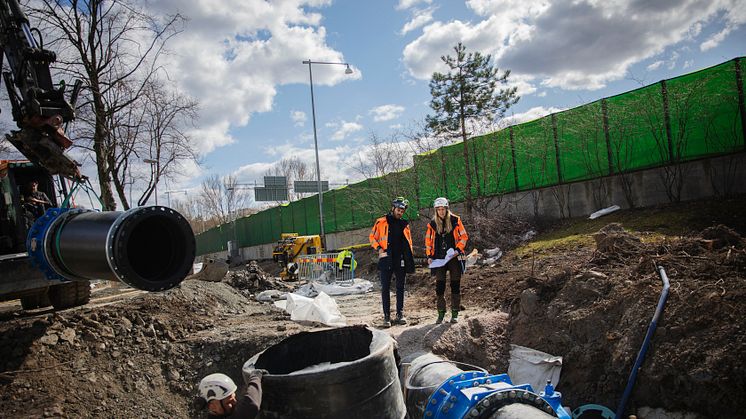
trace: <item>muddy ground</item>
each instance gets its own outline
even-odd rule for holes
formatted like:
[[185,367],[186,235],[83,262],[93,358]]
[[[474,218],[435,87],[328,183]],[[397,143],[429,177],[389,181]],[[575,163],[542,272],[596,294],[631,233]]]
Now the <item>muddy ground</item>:
[[[656,262],[665,267],[671,282],[670,296],[629,405],[633,409],[644,406],[697,413],[701,417],[737,418],[746,408],[746,320],[746,257],[744,208],[746,198],[722,202],[702,202],[645,210],[619,212],[595,221],[569,220],[544,229],[529,243],[518,244],[493,266],[474,267],[462,278],[463,310],[461,323],[435,326],[433,280],[424,269],[409,277],[406,308],[411,324],[390,328],[405,355],[425,348],[455,360],[482,366],[495,373],[507,371],[509,344],[529,346],[564,358],[559,388],[564,404],[575,407],[585,403],[600,403],[615,409],[659,298],[662,283],[653,269]],[[158,295],[138,292],[110,293],[88,306],[59,312],[40,310],[24,313],[19,305],[5,304],[0,308],[0,413],[5,417],[199,417],[190,405],[198,378],[211,372],[224,371],[240,383],[240,366],[250,356],[289,335],[313,327],[294,323],[273,305],[252,299],[261,284],[272,284],[269,276],[260,281],[248,271],[230,272],[223,284],[188,280],[175,289]],[[349,324],[380,325],[379,294],[374,293],[336,298]],[[369,261],[361,251],[360,273],[375,276]]]

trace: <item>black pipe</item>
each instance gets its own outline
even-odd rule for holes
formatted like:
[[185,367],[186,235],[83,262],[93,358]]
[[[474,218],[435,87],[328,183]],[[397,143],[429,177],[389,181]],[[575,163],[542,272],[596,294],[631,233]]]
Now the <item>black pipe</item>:
[[662,282],[663,286],[654,315],[649,325],[647,332],[632,369],[623,395],[615,414],[615,419],[621,419],[624,413],[628,399],[630,397],[635,384],[638,372],[643,363],[652,338],[655,332],[659,319],[663,312],[669,293],[670,283],[664,268],[659,265],[656,268]]
[[189,223],[175,210],[160,206],[134,208],[125,212],[102,212],[72,209],[61,214],[49,227],[44,237],[44,249],[47,260],[53,269],[63,277],[71,279],[115,279],[142,290],[159,291],[172,288],[180,283],[191,270],[195,255],[195,238]]

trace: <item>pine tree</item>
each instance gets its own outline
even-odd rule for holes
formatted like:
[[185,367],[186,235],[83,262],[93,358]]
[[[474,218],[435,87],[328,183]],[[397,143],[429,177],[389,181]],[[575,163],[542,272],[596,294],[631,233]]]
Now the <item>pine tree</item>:
[[[462,139],[466,180],[466,203],[467,215],[471,218],[473,205],[471,166],[469,157],[467,124],[471,121],[482,120],[494,121],[503,117],[507,109],[519,100],[514,87],[497,90],[498,84],[506,84],[510,73],[508,69],[498,76],[498,69],[492,65],[492,57],[478,52],[466,54],[466,46],[459,42],[454,48],[455,56],[442,56],[441,60],[451,69],[445,74],[434,72],[429,85],[432,98],[430,105],[435,114],[426,116],[427,127],[436,135],[444,135]],[[479,184],[477,180],[477,194],[479,194]]]

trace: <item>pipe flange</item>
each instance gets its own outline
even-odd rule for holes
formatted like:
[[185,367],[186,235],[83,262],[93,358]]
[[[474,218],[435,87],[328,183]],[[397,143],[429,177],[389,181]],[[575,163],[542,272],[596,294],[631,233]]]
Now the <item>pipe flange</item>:
[[[126,234],[126,226],[138,219],[153,214],[162,213],[166,214],[177,222],[180,229],[189,231],[189,235],[193,238],[193,233],[188,222],[179,212],[167,207],[161,206],[149,206],[132,208],[120,214],[111,225],[107,234],[106,243],[106,254],[107,262],[113,274],[122,282],[132,287],[149,291],[162,291],[172,288],[183,280],[188,273],[188,269],[192,267],[189,261],[189,267],[182,269],[185,275],[176,275],[167,281],[151,281],[142,278],[138,278],[136,273],[130,270],[121,268],[117,262],[117,258],[120,251],[126,252],[126,250],[116,248],[115,243],[119,234]],[[192,250],[194,246],[192,243]]]
[[550,415],[557,417],[556,413],[552,406],[538,394],[522,389],[515,388],[510,390],[498,391],[490,394],[478,402],[468,413],[466,417],[475,419],[488,418],[500,409],[511,404],[525,404],[537,408]]
[[58,280],[65,281],[66,279],[49,261],[46,243],[46,238],[49,231],[61,214],[65,214],[70,208],[49,208],[44,214],[35,220],[27,235],[26,244],[27,253],[28,253],[31,265],[37,268],[45,275],[48,280]]
[[87,212],[94,212],[90,209],[70,208],[59,208],[58,216],[50,222],[43,238],[43,249],[46,260],[50,267],[62,278],[80,280],[89,280],[89,278],[80,277],[75,274],[65,266],[64,261],[60,259],[59,263],[52,250],[56,246],[53,246],[54,236],[65,224],[69,219],[75,215]]
[[450,411],[464,411],[467,401],[461,397],[457,397],[456,400],[451,400],[452,396],[460,394],[460,389],[462,388],[485,384],[485,380],[490,377],[487,372],[479,371],[464,371],[451,377],[440,385],[431,395],[428,399],[425,409],[424,418],[433,418],[438,417],[440,413],[445,415]]

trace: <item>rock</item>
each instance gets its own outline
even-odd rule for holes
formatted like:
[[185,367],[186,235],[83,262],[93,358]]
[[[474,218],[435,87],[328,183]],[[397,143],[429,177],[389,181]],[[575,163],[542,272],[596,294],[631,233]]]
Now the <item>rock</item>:
[[120,328],[128,332],[131,331],[132,327],[132,323],[129,319],[125,317],[121,317],[118,322]]
[[53,346],[57,344],[59,340],[59,336],[55,333],[47,333],[47,334],[40,338],[39,342],[45,345]]
[[70,328],[65,328],[60,335],[60,339],[61,339],[70,343],[73,343],[76,337],[76,333],[74,329]]
[[97,377],[95,373],[90,373],[85,376],[85,377],[88,382],[95,384],[97,381]]
[[101,323],[95,320],[88,318],[83,317],[82,322],[84,325],[94,329],[97,329],[101,327]]
[[168,379],[172,381],[177,381],[181,378],[179,373],[173,368],[169,368],[168,371]]
[[115,338],[115,333],[112,327],[108,326],[102,326],[100,330],[101,337],[108,338]]
[[288,328],[284,325],[278,325],[277,328],[278,331],[286,331],[287,329]]
[[91,342],[95,342],[99,340],[99,336],[95,333],[89,330],[85,330],[82,334],[82,338],[84,341]]

